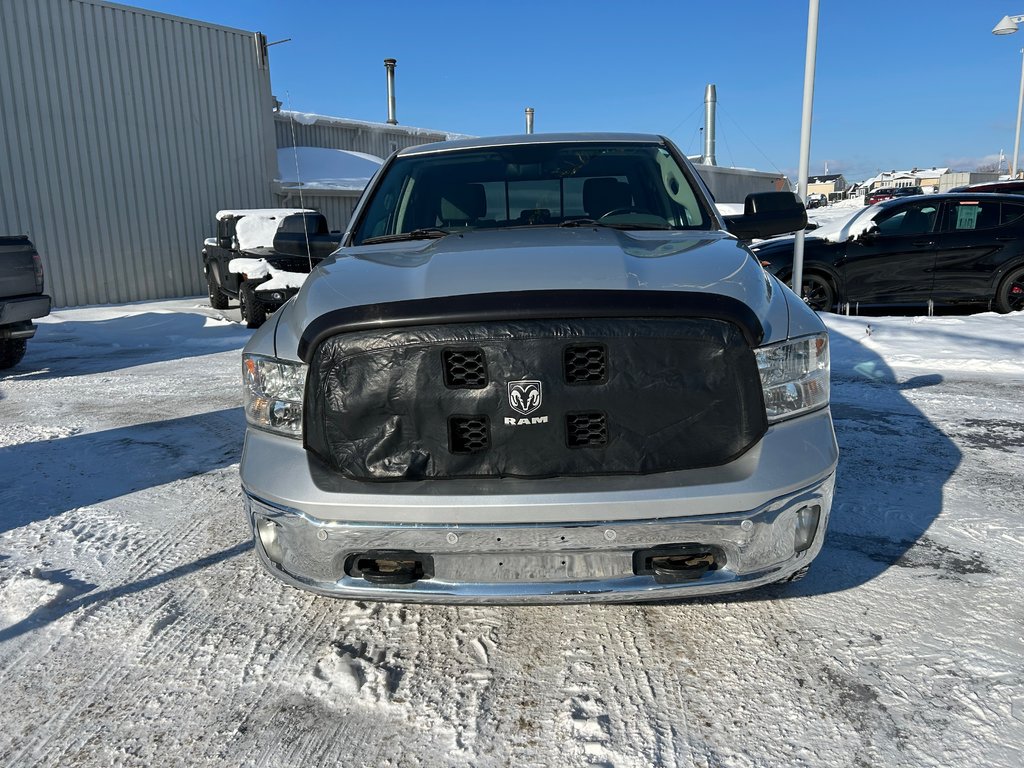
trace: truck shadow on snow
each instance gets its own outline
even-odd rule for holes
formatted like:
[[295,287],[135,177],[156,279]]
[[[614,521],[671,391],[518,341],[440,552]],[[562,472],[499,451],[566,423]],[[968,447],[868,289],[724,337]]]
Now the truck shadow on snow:
[[68,570],[47,571],[34,573],[35,578],[57,585],[59,589],[53,598],[33,610],[29,615],[7,627],[0,628],[0,643],[10,640],[36,628],[53,622],[76,611],[144,591],[169,581],[183,577],[250,551],[252,542],[244,541],[232,546],[148,577],[110,588],[96,591],[96,585],[78,579]]
[[242,409],[237,407],[188,416],[0,448],[0,481],[4,490],[4,513],[0,518],[0,533],[75,509],[100,504],[127,494],[160,486],[238,463],[246,424]]
[[928,529],[943,510],[943,488],[961,463],[962,453],[953,440],[914,405],[905,393],[945,384],[942,375],[927,374],[900,381],[878,355],[858,341],[832,331],[832,412],[840,453],[834,502],[824,546],[804,580],[794,584],[776,585],[726,598],[730,600],[774,599],[840,592],[865,584],[891,567],[920,569],[941,578],[958,578],[965,574],[988,572],[980,553],[955,551],[928,538]]
[[199,308],[194,312],[146,312],[104,320],[68,320],[58,323],[41,323],[35,337],[29,341],[26,357],[14,368],[4,372],[4,376],[16,376],[23,380],[49,379],[117,371],[133,366],[200,356],[241,349],[252,334],[251,330],[226,318],[216,310]]

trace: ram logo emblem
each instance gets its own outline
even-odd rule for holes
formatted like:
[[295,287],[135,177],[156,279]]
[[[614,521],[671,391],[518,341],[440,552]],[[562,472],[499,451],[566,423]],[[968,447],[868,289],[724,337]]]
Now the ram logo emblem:
[[509,403],[512,409],[525,416],[537,410],[542,405],[542,382],[535,380],[522,380],[520,381],[508,382]]

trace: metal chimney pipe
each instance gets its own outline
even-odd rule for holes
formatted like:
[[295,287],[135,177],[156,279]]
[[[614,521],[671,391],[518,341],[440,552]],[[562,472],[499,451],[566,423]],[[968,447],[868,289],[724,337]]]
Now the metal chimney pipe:
[[717,99],[716,86],[712,84],[707,84],[705,92],[704,151],[701,164],[716,166],[715,150],[716,132],[716,107]]
[[393,58],[388,58],[384,60],[387,76],[388,108],[388,113],[387,124],[397,125],[396,112],[395,89],[395,68],[397,60]]
[[529,134],[534,134],[534,109],[531,107],[526,107],[525,111],[526,133]]

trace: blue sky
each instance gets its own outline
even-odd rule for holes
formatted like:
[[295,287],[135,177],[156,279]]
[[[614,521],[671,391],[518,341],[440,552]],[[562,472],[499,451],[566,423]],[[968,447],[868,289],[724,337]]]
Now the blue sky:
[[[397,117],[401,124],[479,135],[523,132],[523,107],[536,108],[536,131],[623,130],[666,134],[688,154],[699,154],[704,86],[715,82],[718,98],[718,163],[797,173],[808,3],[804,0],[687,1],[493,2],[366,2],[291,0],[136,0],[133,5],[264,33],[271,41],[291,37],[291,42],[271,48],[272,89],[288,108],[374,121],[386,119],[384,57],[397,58]],[[1024,13],[1024,0],[1016,6],[990,0],[821,0],[811,171],[843,172],[853,181],[893,168],[951,166],[966,170],[1012,152],[1024,33],[997,37],[990,32],[1004,14]]]

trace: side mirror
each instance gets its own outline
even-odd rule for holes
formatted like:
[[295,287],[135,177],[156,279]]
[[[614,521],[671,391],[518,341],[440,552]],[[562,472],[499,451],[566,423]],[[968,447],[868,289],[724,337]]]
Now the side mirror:
[[858,235],[857,239],[865,241],[869,241],[876,238],[878,235],[878,226],[876,223],[872,222],[865,230]]
[[743,215],[725,217],[728,230],[741,240],[762,239],[803,229],[807,226],[807,217],[805,207],[794,192],[765,192],[749,194],[745,199]]

